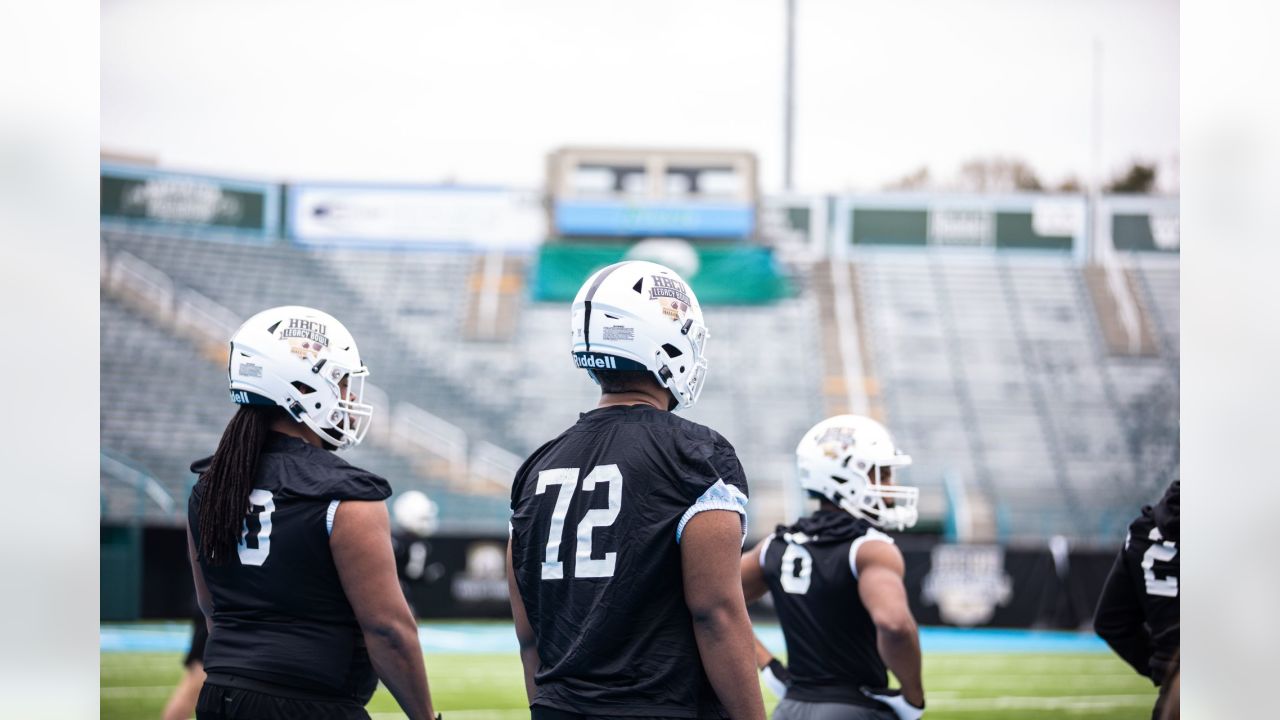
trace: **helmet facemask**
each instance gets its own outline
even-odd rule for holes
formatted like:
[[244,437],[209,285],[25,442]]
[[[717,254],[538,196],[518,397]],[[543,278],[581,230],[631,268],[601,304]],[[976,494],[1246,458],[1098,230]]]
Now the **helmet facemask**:
[[373,411],[372,405],[362,402],[365,383],[369,373],[366,367],[351,369],[333,363],[326,381],[332,384],[337,397],[325,419],[328,426],[323,432],[336,440],[339,448],[351,447],[360,443],[369,429]]
[[831,475],[835,482],[833,502],[851,514],[864,518],[878,527],[900,531],[913,526],[917,522],[919,489],[915,487],[902,487],[886,482],[881,466],[874,466],[865,475],[854,472]]

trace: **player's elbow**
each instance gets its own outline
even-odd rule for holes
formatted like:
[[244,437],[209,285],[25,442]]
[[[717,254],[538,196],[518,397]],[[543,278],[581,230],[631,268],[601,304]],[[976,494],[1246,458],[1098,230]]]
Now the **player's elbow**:
[[368,642],[395,649],[407,647],[417,642],[417,627],[410,613],[391,612],[381,613],[376,616],[368,616],[359,618],[361,628]]
[[729,627],[735,620],[739,611],[745,611],[742,600],[727,596],[714,596],[695,599],[688,602],[688,607],[695,629],[714,631]]
[[878,633],[889,641],[899,641],[908,640],[915,637],[918,631],[917,625],[909,610],[904,608],[897,610],[880,613],[872,618]]
[[532,632],[516,632],[519,649],[523,652],[536,649],[536,644],[535,637]]

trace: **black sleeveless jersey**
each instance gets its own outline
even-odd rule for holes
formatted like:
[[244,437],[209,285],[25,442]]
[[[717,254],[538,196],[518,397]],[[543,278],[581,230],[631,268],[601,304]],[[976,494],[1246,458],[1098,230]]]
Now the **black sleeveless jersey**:
[[685,523],[701,510],[732,510],[742,514],[745,537],[747,483],[733,447],[718,432],[649,406],[612,406],[581,414],[579,422],[530,456],[519,470],[513,484],[511,532],[514,576],[535,635],[540,664],[535,675],[536,693],[532,704],[589,715],[712,718],[728,717],[704,673],[684,595],[679,542]]
[[[204,654],[205,669],[298,688],[324,696],[336,696],[366,703],[378,685],[357,621],[341,586],[329,547],[329,535],[339,500],[383,500],[391,494],[387,480],[348,464],[335,455],[297,439],[273,432],[263,449],[237,554],[218,567],[201,561],[202,571],[212,598],[213,627]],[[188,509],[189,526],[198,543],[200,505],[207,488],[202,480],[193,488]],[[208,459],[192,464],[193,471],[202,472],[208,468]]]
[[1130,525],[1125,542],[1105,583],[1094,618],[1094,630],[1125,660],[1139,673],[1151,678],[1156,685],[1162,684],[1174,666],[1180,643],[1180,481],[1174,481],[1156,506],[1143,506],[1140,514]]
[[788,666],[793,679],[786,698],[809,702],[836,702],[882,708],[880,704],[866,698],[859,690],[860,686],[885,687],[887,683],[886,667],[877,650],[875,626],[859,595],[854,559],[860,545],[870,540],[893,541],[866,522],[841,511],[819,511],[790,526],[779,526],[763,547],[759,559],[782,627],[787,648]]

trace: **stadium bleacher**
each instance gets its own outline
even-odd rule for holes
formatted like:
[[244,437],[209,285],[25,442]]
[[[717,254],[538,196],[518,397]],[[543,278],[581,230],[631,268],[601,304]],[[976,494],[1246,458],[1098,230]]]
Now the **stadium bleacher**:
[[[1161,342],[1156,356],[1110,356],[1080,266],[1067,254],[936,249],[861,249],[850,260],[862,304],[858,315],[887,420],[916,461],[907,478],[923,489],[922,513],[936,522],[948,511],[942,479],[961,478],[977,501],[987,504],[995,540],[1036,542],[1055,533],[1086,541],[1115,537],[1128,515],[1177,469],[1178,268],[1176,258],[1135,256],[1126,260]],[[507,339],[470,340],[464,327],[473,310],[479,256],[470,252],[301,247],[282,241],[254,245],[147,231],[103,230],[104,258],[127,252],[166,275],[176,289],[192,289],[242,318],[272,304],[308,304],[335,313],[356,331],[374,380],[391,398],[424,407],[505,456],[522,458],[595,404],[596,387],[572,365],[566,346],[568,307],[523,299]],[[825,339],[810,265],[790,266],[798,296],[760,306],[708,306],[710,388],[688,417],[716,428],[737,447],[752,484],[753,536],[784,520],[796,438],[825,413],[820,351]],[[211,450],[230,412],[220,372],[192,341],[172,333],[103,290],[102,441],[113,460],[153,476],[177,501],[186,497],[190,458]],[[505,518],[505,492],[498,482],[462,493],[417,461],[384,447],[361,447],[348,459],[442,499],[446,528],[500,531]],[[104,515],[124,517],[138,507],[136,483],[109,479],[104,469]],[[144,381],[150,391],[141,398],[134,388]],[[153,397],[190,399],[155,403]]]
[[969,481],[992,504],[999,540],[1033,540],[1057,534],[1078,538],[1113,537],[1130,509],[1144,502],[1161,480],[1149,477],[1132,447],[1132,402],[1160,389],[1166,362],[1161,358],[1108,359],[1079,267],[1067,256],[934,250],[930,251],[861,251],[855,261],[863,286],[870,334],[890,422],[917,460],[911,479],[927,490],[949,472]]

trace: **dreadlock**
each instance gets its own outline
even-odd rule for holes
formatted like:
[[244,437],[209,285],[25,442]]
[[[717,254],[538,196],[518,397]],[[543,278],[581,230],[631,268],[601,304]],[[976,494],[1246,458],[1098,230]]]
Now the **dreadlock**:
[[278,407],[241,405],[226,427],[208,468],[198,481],[204,486],[199,515],[199,541],[197,550],[200,558],[212,565],[223,565],[239,543],[243,520],[249,510],[249,496],[253,488],[260,452],[267,438],[271,424],[281,414]]

